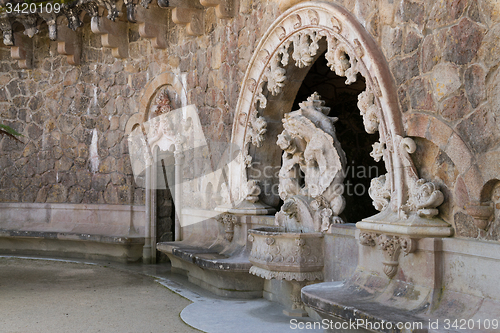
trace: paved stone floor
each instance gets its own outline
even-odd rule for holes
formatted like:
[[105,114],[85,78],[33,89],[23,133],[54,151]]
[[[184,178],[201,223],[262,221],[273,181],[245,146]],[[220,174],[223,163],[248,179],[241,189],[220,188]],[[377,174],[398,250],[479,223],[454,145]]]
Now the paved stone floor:
[[179,313],[191,302],[157,283],[151,277],[103,266],[70,262],[0,258],[0,333],[13,332],[49,332],[53,333],[100,332],[114,333],[119,332],[200,332],[182,322]]
[[[54,333],[93,332],[116,333],[135,332],[139,333],[156,332],[172,333],[179,332],[207,332],[211,333],[234,332],[242,333],[265,332],[277,333],[299,331],[291,329],[290,319],[282,314],[282,308],[279,304],[262,299],[250,300],[237,300],[218,297],[190,283],[183,277],[170,273],[169,265],[128,265],[106,262],[91,262],[64,260],[50,260],[38,258],[0,256],[0,333],[16,333],[47,332]],[[322,332],[318,329],[306,332]],[[305,319],[300,321],[308,322],[312,319]]]

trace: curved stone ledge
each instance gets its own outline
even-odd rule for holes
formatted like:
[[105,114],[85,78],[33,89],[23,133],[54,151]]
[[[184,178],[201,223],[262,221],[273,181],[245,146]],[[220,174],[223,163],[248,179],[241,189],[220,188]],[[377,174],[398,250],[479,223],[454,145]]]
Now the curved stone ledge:
[[247,273],[252,265],[245,256],[238,256],[230,257],[222,255],[211,249],[183,244],[176,244],[176,242],[163,242],[157,244],[158,251],[175,256],[185,261],[196,265],[201,268],[219,271],[230,271],[245,272]]
[[261,277],[265,279],[274,279],[290,281],[294,280],[299,281],[308,281],[323,280],[323,275],[322,271],[312,272],[292,272],[270,271],[256,266],[252,266],[249,272],[254,275]]

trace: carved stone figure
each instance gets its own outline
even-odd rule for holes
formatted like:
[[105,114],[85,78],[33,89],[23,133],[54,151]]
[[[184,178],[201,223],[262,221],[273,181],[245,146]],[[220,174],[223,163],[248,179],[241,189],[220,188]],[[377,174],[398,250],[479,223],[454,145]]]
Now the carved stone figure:
[[[343,210],[345,206],[345,201],[342,195],[346,161],[345,155],[336,136],[334,124],[339,118],[327,116],[331,109],[324,106],[324,102],[318,94],[314,93],[306,101],[299,104],[300,109],[287,114],[283,120],[284,131],[278,136],[277,144],[284,152],[282,158],[282,166],[279,173],[279,194],[284,203],[282,210],[276,217],[276,221],[289,228],[305,231],[327,231],[331,223],[342,223],[338,216]],[[304,178],[300,175],[302,171]]]

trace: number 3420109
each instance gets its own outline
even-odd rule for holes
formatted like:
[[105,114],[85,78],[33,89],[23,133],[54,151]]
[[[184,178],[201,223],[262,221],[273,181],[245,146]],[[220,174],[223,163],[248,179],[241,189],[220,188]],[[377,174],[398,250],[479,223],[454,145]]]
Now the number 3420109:
[[44,13],[42,12],[49,13],[59,13],[61,10],[61,4],[57,3],[51,4],[53,3],[44,3],[46,4],[41,3],[35,4],[37,3],[16,3],[18,4],[7,3],[5,5],[5,9],[8,14],[12,13],[19,14],[25,14]]

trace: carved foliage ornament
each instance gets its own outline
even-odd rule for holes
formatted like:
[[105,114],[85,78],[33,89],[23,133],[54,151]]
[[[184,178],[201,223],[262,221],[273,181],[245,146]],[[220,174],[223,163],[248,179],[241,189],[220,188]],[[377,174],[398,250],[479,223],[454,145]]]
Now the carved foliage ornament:
[[405,256],[416,251],[417,240],[409,237],[392,236],[383,234],[367,233],[362,232],[359,236],[360,244],[367,246],[377,246],[384,252],[383,271],[389,278],[393,278],[396,275],[399,264],[399,258],[401,250]]
[[229,214],[222,214],[217,217],[217,221],[223,225],[225,233],[224,238],[229,242],[233,241],[234,233],[234,229],[235,225],[240,225],[240,222],[239,222],[237,217],[233,215]]
[[390,184],[387,177],[389,175],[383,175],[378,177],[371,180],[369,191],[368,190],[369,195],[373,201],[373,205],[378,211],[382,211],[386,209],[389,205],[391,196],[391,189]]

